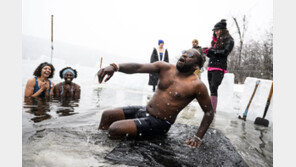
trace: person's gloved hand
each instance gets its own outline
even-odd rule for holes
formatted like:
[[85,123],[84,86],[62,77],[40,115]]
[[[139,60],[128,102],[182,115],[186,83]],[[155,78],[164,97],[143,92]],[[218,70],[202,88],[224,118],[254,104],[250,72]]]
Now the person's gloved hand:
[[210,48],[208,51],[208,54],[212,55],[216,54],[216,50],[214,48]]

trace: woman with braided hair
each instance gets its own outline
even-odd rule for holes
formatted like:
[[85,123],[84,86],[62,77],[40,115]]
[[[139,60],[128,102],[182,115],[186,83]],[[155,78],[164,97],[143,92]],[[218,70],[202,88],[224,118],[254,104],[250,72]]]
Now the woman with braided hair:
[[211,48],[208,49],[208,48],[204,50],[204,51],[209,59],[209,62],[207,70],[208,70],[208,79],[211,95],[211,99],[214,112],[215,114],[218,100],[218,88],[221,83],[225,73],[227,72],[227,58],[231,51],[232,51],[234,44],[233,38],[232,38],[227,29],[227,24],[225,19],[223,19],[215,25],[213,29],[214,32],[213,35],[211,43]]
[[72,82],[73,79],[76,78],[77,78],[77,72],[76,70],[71,68],[72,67],[65,67],[60,71],[60,75],[61,79],[63,79],[66,81],[57,84],[54,88],[54,97],[66,97],[77,98],[75,99],[80,98],[80,92],[81,94],[80,86],[77,84]]

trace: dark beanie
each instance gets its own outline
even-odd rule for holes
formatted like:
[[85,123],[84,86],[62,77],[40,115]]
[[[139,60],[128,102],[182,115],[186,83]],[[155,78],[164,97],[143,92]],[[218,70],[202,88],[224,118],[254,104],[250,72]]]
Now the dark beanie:
[[223,29],[227,29],[226,26],[227,28],[227,24],[225,19],[223,19],[215,25],[213,29],[213,31],[216,30]]

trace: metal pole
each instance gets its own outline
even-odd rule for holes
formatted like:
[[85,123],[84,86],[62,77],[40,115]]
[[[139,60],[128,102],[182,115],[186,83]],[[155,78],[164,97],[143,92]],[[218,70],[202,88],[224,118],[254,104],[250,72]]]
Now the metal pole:
[[52,63],[53,53],[54,49],[53,44],[53,15],[51,15],[51,65]]

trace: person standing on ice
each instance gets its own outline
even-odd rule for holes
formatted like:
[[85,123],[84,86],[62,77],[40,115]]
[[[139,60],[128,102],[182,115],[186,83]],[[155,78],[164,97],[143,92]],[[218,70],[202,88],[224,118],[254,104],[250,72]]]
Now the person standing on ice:
[[[158,43],[158,49],[154,48],[152,54],[151,53],[150,63],[153,63],[157,61],[162,61],[169,62],[169,58],[167,49],[164,48],[163,45],[164,47],[164,42],[163,40],[159,40]],[[157,83],[158,81],[158,74],[156,73],[150,73],[149,76],[149,80],[148,84],[153,86],[153,92],[155,92]]]
[[162,135],[168,132],[171,126],[175,121],[178,115],[192,100],[196,99],[204,112],[203,118],[199,127],[195,135],[192,137],[186,140],[186,145],[199,148],[202,143],[202,139],[209,127],[214,117],[211,101],[206,87],[202,81],[194,73],[194,71],[203,67],[204,61],[203,53],[202,49],[190,49],[183,52],[176,65],[158,61],[153,63],[144,64],[132,63],[127,63],[118,65],[114,63],[107,67],[100,69],[98,75],[99,83],[102,83],[103,79],[107,75],[105,82],[109,80],[113,75],[116,70],[127,74],[142,73],[157,73],[159,76],[159,80],[157,88],[151,99],[146,106],[131,106],[107,110],[103,112],[99,128],[100,129],[109,131],[109,137],[112,139],[118,139],[127,136],[153,136]]
[[229,32],[227,29],[227,24],[225,19],[223,19],[215,25],[213,29],[214,32],[213,35],[210,48],[206,48],[204,51],[209,59],[209,62],[207,70],[208,70],[208,80],[211,94],[211,98],[212,104],[214,111],[215,114],[218,101],[218,88],[222,81],[225,73],[227,72],[227,58],[230,53],[232,50],[234,45],[234,41]]

